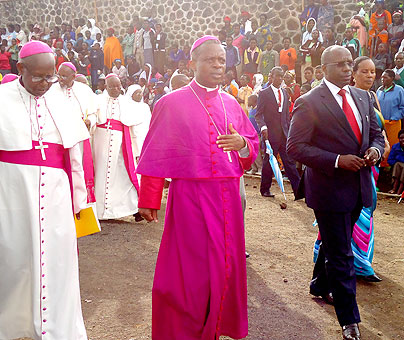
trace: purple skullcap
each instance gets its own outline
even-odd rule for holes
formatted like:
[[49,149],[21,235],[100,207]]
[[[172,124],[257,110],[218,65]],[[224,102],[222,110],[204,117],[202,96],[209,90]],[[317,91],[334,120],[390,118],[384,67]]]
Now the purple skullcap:
[[30,56],[45,53],[53,53],[52,49],[45,43],[40,41],[34,40],[25,44],[21,49],[19,53],[19,57],[22,59]]
[[218,38],[214,36],[208,35],[206,35],[198,39],[194,42],[190,51],[191,55],[194,50],[207,41],[214,40],[220,42]]
[[13,74],[6,74],[5,76],[4,74],[3,80],[2,78],[1,84],[4,84],[15,80],[19,78],[17,75]]
[[119,78],[118,75],[115,74],[115,73],[112,73],[108,74],[105,78],[105,79],[109,79],[110,78],[115,77]]
[[60,65],[59,69],[61,66],[65,66],[68,67],[74,71],[75,72],[77,72],[77,70],[74,64],[70,62],[64,62]]

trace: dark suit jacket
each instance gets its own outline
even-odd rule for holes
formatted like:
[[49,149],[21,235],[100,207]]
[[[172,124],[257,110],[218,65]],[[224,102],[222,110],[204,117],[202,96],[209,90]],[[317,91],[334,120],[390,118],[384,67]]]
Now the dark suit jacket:
[[305,197],[308,206],[314,209],[327,211],[348,212],[352,211],[361,195],[364,206],[369,207],[372,203],[371,169],[367,167],[363,168],[358,172],[353,172],[335,167],[335,162],[338,154],[344,155],[351,154],[363,157],[368,147],[376,147],[383,155],[384,147],[384,138],[378,125],[373,107],[367,92],[350,86],[351,93],[362,119],[362,144],[360,145],[353,132],[344,113],[326,85],[323,83],[296,101],[290,128],[287,145],[287,152],[294,159],[306,165],[307,167],[301,181],[296,199]]
[[266,125],[268,129],[268,136],[272,147],[276,149],[281,143],[285,143],[287,137],[290,124],[289,105],[289,98],[285,89],[281,89],[284,97],[282,112],[278,112],[278,104],[271,86],[259,92],[257,106],[257,113],[255,117],[257,124],[260,129]]

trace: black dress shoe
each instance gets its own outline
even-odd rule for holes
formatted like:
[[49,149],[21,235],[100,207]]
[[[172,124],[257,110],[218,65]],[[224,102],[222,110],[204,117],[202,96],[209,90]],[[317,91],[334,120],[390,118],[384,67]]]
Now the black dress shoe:
[[380,282],[383,280],[375,274],[371,275],[365,276],[359,276],[359,278],[365,281],[370,282]]
[[269,191],[267,191],[260,194],[264,197],[268,197],[272,198],[276,196]]
[[331,292],[326,292],[322,291],[316,287],[315,282],[314,284],[315,280],[312,280],[311,284],[310,282],[310,294],[317,297],[321,297],[325,303],[332,305],[334,305],[334,303],[333,296]]
[[251,255],[247,252],[245,252],[246,258],[249,258],[250,256]]
[[342,330],[343,340],[360,340],[360,333],[359,328],[357,323],[352,323],[354,324],[347,325],[342,327]]
[[330,305],[334,305],[334,303],[333,296],[331,292],[327,293],[319,293],[310,289],[310,294],[317,297],[321,297],[324,302]]

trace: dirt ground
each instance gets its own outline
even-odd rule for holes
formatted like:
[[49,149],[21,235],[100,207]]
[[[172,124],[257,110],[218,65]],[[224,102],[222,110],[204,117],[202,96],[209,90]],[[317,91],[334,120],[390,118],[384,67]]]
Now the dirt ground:
[[[288,204],[287,210],[281,210],[279,204],[282,200],[279,189],[273,185],[274,199],[261,197],[258,190],[259,182],[257,178],[247,178],[246,247],[251,256],[247,261],[248,284],[249,328],[248,340],[289,340],[293,339],[322,340],[341,340],[340,330],[333,308],[310,296],[308,292],[308,285],[312,273],[313,245],[317,235],[317,229],[311,225],[314,219],[312,211],[302,202],[293,202],[290,185],[286,184]],[[135,223],[134,217],[102,223],[103,232],[79,239],[80,257],[80,274],[83,309],[89,340],[131,340],[151,339],[151,292],[154,268],[163,226],[163,214],[160,213],[160,223]],[[404,339],[404,254],[403,250],[404,230],[404,204],[398,205],[397,200],[380,198],[375,216],[375,244],[374,269],[383,279],[382,283],[372,284],[358,281],[357,297],[362,319],[360,327],[363,340],[373,340],[377,339],[394,340]]]

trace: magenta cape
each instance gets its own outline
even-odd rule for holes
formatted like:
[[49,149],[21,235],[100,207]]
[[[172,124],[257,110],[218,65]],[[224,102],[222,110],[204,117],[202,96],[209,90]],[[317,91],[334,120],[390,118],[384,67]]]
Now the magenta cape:
[[[237,152],[232,153],[232,164],[226,155],[216,147],[217,132],[190,89],[186,87],[161,98],[157,103],[152,116],[151,127],[143,147],[138,172],[148,176],[173,178],[169,191],[163,236],[157,261],[152,294],[152,340],[213,340],[223,334],[239,340],[248,335],[246,267],[243,214],[239,192],[240,177],[244,168],[249,168],[258,151],[258,137],[244,112],[236,101],[226,94],[222,94],[229,118],[237,131],[247,139],[251,157],[240,159]],[[220,130],[224,132],[224,115],[218,91],[208,92],[194,83],[190,83],[211,112]],[[145,196],[153,196],[153,185],[144,185],[146,176],[142,176],[139,207],[148,200]]]
[[[162,97],[157,103],[153,111],[149,132],[145,140],[137,169],[137,173],[149,176],[165,178],[207,178],[240,177],[243,173],[242,165],[236,151],[231,152],[232,164],[228,159],[228,155],[216,147],[217,132],[203,108],[189,87],[187,86]],[[258,150],[258,137],[252,125],[237,101],[231,96],[226,93],[215,91],[209,92],[198,86],[194,81],[190,84],[196,92],[212,116],[221,133],[225,134],[224,116],[219,94],[222,96],[228,114],[228,124],[232,123],[237,132],[248,140],[253,162],[255,160]]]

